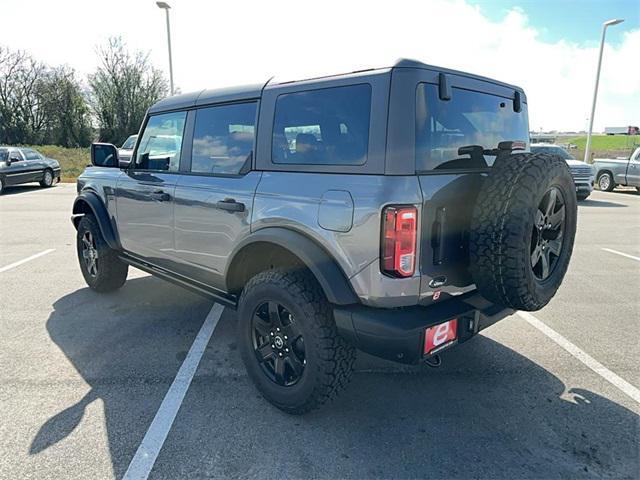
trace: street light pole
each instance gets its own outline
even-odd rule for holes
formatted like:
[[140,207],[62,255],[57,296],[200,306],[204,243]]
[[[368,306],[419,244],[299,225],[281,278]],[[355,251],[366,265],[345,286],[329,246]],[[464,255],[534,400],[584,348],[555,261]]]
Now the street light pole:
[[172,54],[171,41],[170,28],[169,9],[171,8],[168,3],[160,1],[156,2],[158,7],[165,10],[166,16],[167,38],[168,43],[169,65],[170,87],[170,91],[171,95],[174,95],[173,69],[172,66]]
[[603,52],[607,27],[621,23],[625,20],[623,19],[613,19],[603,23],[602,35],[600,47],[596,78],[593,99],[586,144],[585,148],[584,163],[590,163],[591,145],[591,141],[593,126],[598,90],[603,53]]

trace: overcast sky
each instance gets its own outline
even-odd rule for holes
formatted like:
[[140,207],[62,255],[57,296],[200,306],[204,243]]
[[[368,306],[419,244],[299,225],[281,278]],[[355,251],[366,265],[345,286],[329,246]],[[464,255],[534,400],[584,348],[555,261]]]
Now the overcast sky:
[[[244,83],[263,82],[272,76],[285,80],[389,65],[399,57],[413,58],[426,63],[473,72],[522,86],[528,94],[531,129],[583,130],[587,125],[596,68],[601,22],[616,17],[625,17],[625,23],[608,29],[595,128],[640,124],[640,6],[639,0],[537,0],[492,0],[350,1],[346,0],[218,1],[170,0],[175,83],[183,92]],[[69,1],[2,0],[0,44],[27,51],[47,64],[68,64],[82,76],[96,69],[95,47],[113,35],[122,37],[130,48],[148,51],[154,64],[168,72],[164,11],[157,8],[154,0],[100,0]]]

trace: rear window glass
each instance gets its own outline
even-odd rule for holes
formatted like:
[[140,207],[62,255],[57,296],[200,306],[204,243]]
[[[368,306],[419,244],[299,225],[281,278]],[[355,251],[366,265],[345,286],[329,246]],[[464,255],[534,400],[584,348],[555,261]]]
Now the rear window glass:
[[366,162],[368,150],[371,98],[371,87],[367,83],[349,86],[337,87],[280,95],[276,102],[272,147],[272,158],[274,163],[317,165],[361,165]]
[[455,169],[486,168],[492,165],[495,157],[486,155],[475,158],[457,153],[460,146],[479,145],[487,149],[496,149],[499,142],[510,140],[529,141],[527,107],[523,102],[521,112],[514,112],[511,99],[484,93],[456,88],[452,88],[451,100],[443,101],[439,99],[437,85],[421,83],[418,87],[416,95],[416,172],[438,169]]

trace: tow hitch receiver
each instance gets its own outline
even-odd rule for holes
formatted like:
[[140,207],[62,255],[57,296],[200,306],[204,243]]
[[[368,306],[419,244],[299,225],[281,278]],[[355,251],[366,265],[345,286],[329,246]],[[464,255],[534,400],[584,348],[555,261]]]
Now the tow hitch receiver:
[[425,357],[433,355],[457,343],[457,333],[458,319],[453,319],[446,322],[427,328],[425,332],[424,348],[423,353]]

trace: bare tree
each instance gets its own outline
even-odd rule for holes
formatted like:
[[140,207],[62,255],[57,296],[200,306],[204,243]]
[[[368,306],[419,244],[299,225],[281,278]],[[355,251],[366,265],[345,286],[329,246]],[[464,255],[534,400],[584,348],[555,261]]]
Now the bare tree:
[[167,82],[162,73],[149,62],[148,55],[140,51],[130,53],[120,38],[111,38],[106,45],[97,49],[101,64],[95,73],[89,76],[89,85],[91,89],[91,105],[98,124],[100,140],[119,144],[129,135],[137,132],[148,108],[159,99],[167,95]]

